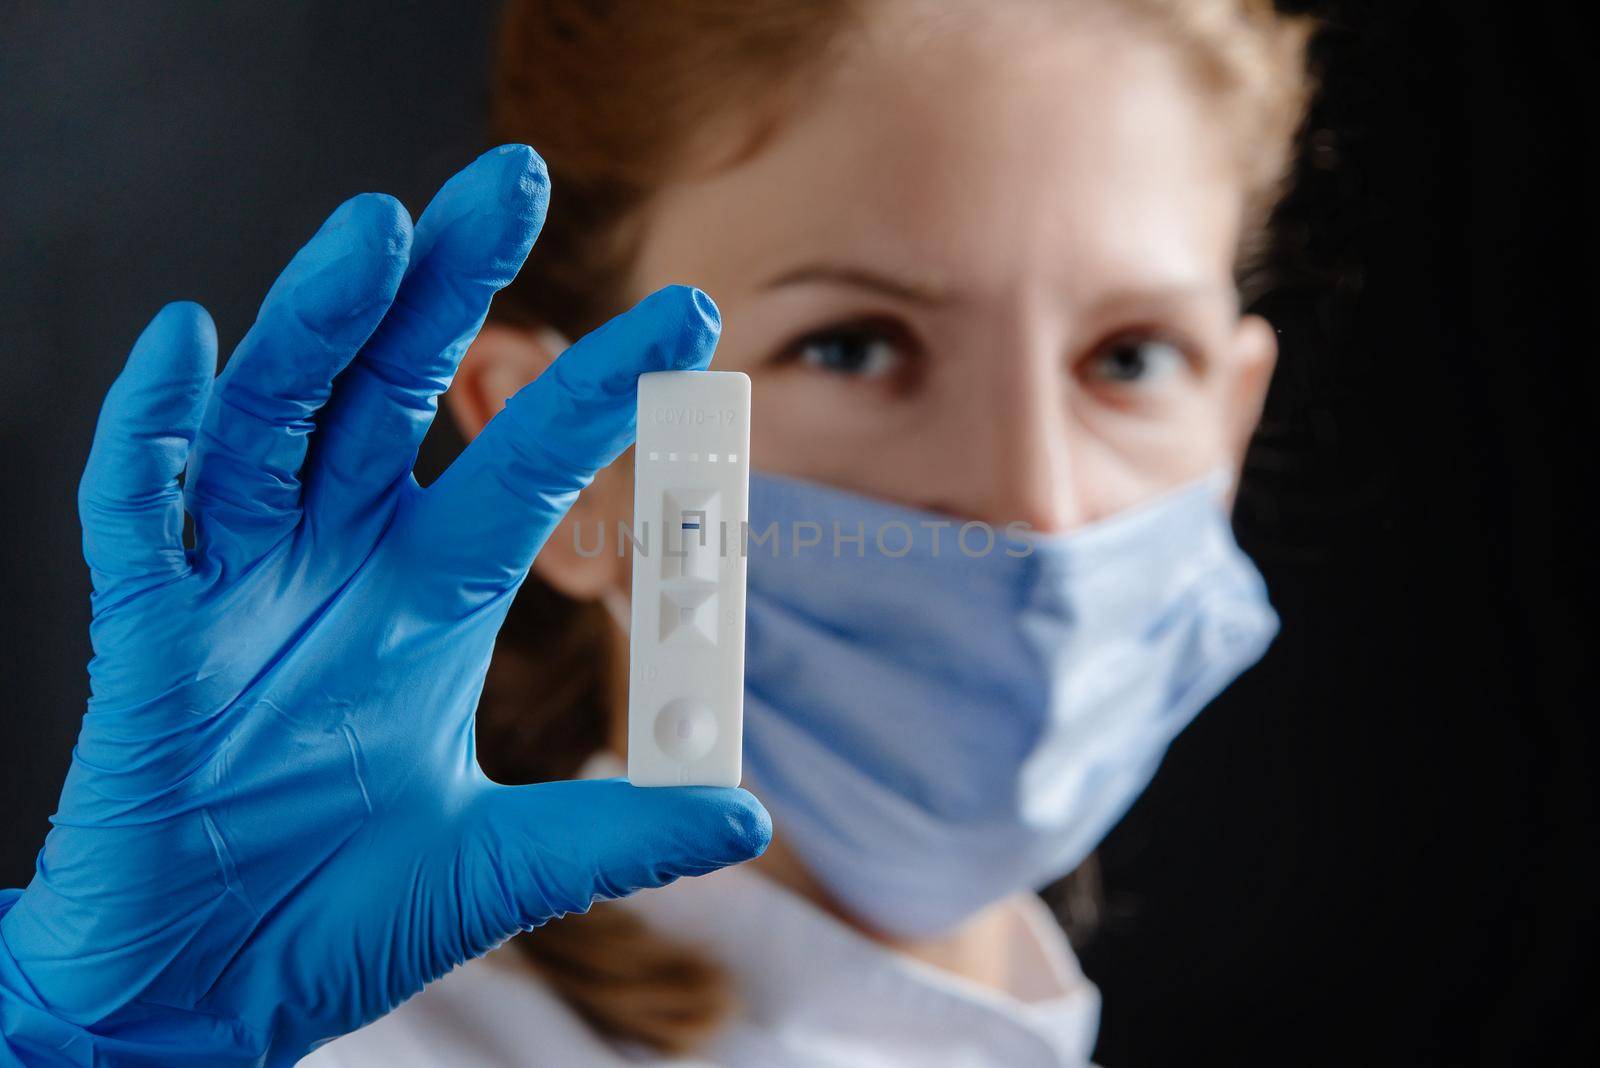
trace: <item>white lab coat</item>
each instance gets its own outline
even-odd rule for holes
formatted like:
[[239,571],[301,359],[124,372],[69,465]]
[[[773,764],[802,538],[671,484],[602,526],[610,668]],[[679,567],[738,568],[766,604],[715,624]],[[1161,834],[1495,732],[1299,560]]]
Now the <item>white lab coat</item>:
[[513,951],[504,949],[457,969],[383,1019],[329,1044],[300,1063],[306,1068],[503,1068],[533,1066],[596,1068],[654,1063],[699,1066],[944,1068],[988,1066],[1036,1068],[1087,1065],[1094,1044],[1099,1008],[1099,992],[1082,974],[1053,918],[1035,897],[1019,898],[1008,919],[1020,966],[1005,995],[881,947],[764,877],[735,868],[641,893],[625,903],[674,937],[698,942],[732,971],[743,1002],[741,1011],[699,1057],[676,1061],[606,1043],[542,984]]
[[[1003,905],[1014,970],[1004,994],[885,948],[797,895],[750,870],[736,867],[639,894],[610,906],[636,909],[649,926],[699,946],[730,971],[742,1004],[738,1013],[699,1056],[677,1060],[605,1042],[537,978],[514,949],[503,949],[456,969],[387,1016],[322,1048],[300,1063],[305,1068],[531,1068],[594,1068],[646,1064],[756,1068],[1057,1068],[1088,1065],[1096,1035],[1100,1004],[1098,990],[1084,976],[1059,926],[1039,899],[1025,894]],[[584,769],[586,776],[620,773],[614,758],[600,757]]]

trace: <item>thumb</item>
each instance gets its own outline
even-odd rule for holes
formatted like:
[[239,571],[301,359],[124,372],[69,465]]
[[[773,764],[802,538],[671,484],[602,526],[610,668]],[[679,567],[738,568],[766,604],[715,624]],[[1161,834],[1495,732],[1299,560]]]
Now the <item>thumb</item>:
[[466,907],[478,906],[480,927],[496,943],[519,929],[526,930],[567,913],[585,911],[594,900],[618,898],[642,889],[662,886],[684,875],[700,875],[761,855],[771,838],[771,818],[758,800],[744,789],[707,787],[639,788],[622,779],[492,787],[470,813],[464,846]]

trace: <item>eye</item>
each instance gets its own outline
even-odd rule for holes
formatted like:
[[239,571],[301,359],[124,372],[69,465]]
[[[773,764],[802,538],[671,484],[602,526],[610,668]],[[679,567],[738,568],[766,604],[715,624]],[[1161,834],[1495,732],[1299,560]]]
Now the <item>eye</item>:
[[1123,335],[1103,345],[1084,363],[1084,374],[1090,379],[1119,386],[1146,385],[1163,381],[1185,370],[1191,362],[1183,347],[1171,340],[1151,335]]
[[831,327],[805,335],[791,346],[790,350],[796,362],[827,373],[866,379],[885,378],[901,370],[904,363],[906,346],[901,332],[878,322],[863,322]]

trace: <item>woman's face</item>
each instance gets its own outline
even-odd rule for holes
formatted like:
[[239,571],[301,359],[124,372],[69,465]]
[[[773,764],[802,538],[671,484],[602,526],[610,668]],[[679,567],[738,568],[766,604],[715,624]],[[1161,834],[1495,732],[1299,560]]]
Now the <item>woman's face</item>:
[[[1232,272],[1244,196],[1231,162],[1232,132],[1168,47],[1142,34],[1043,4],[950,4],[941,0],[888,0],[755,155],[706,177],[671,180],[651,203],[628,296],[637,299],[668,283],[693,283],[713,295],[725,323],[713,366],[747,372],[753,381],[752,461],[755,466],[958,517],[1059,532],[1114,513],[1221,465],[1237,465],[1260,410],[1275,353],[1275,335],[1262,319],[1239,316]],[[625,460],[600,473],[534,565],[546,582],[581,600],[627,585],[626,560],[575,553],[574,522],[592,532],[631,518],[631,465]],[[469,437],[552,357],[534,338],[493,326],[480,335],[448,399]]]
[[632,284],[635,298],[674,281],[696,284],[715,298],[725,323],[714,366],[748,373],[753,383],[752,462],[758,467],[966,518],[1060,531],[1123,509],[1221,464],[1236,464],[1257,418],[1275,352],[1274,334],[1262,320],[1239,315],[1232,273],[1244,192],[1231,164],[1229,129],[1167,46],[1111,25],[1070,21],[1043,5],[987,5],[956,20],[945,6],[904,3],[887,6],[756,156],[712,176],[668,185],[653,204]]

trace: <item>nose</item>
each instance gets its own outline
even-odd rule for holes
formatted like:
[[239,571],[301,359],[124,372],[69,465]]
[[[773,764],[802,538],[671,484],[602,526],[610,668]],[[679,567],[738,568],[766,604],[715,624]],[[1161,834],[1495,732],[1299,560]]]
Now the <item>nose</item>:
[[1069,442],[1073,436],[1058,355],[1043,345],[1019,340],[1003,352],[963,363],[981,372],[952,387],[942,406],[947,417],[941,421],[956,432],[942,435],[938,510],[982,521],[997,527],[1019,521],[1039,533],[1057,533],[1082,524],[1087,517]]

